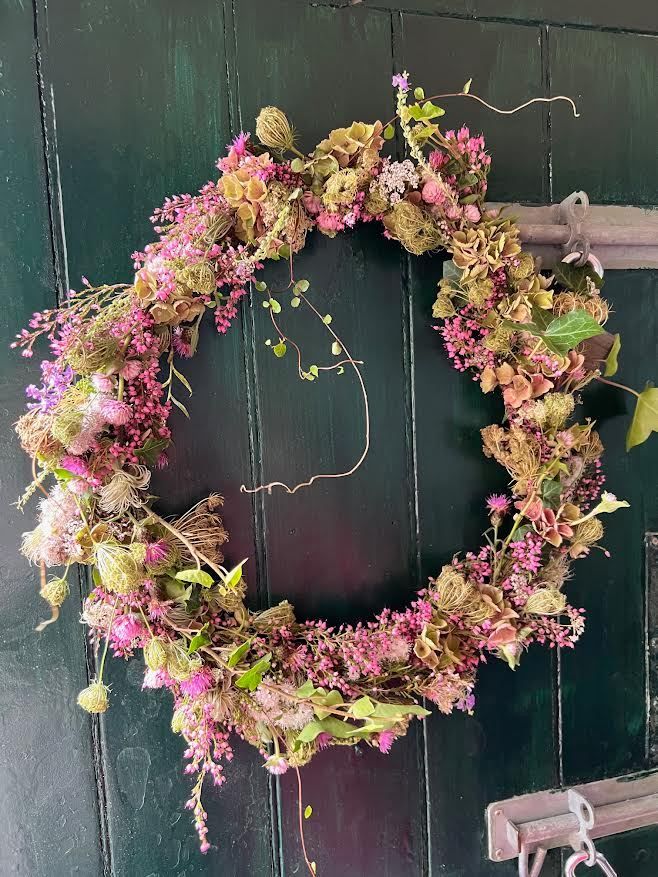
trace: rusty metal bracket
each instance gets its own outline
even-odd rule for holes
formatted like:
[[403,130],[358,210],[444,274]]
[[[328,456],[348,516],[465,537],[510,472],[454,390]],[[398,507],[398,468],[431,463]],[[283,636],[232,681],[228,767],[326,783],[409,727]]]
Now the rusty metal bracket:
[[[570,847],[579,852],[587,854],[590,864],[598,863],[592,840],[651,825],[658,824],[658,771],[649,771],[575,786],[571,789],[547,790],[492,803],[488,807],[486,813],[489,858],[498,862],[519,858],[519,874],[537,877],[547,850],[559,847]],[[536,858],[531,868],[528,861],[533,854]]]

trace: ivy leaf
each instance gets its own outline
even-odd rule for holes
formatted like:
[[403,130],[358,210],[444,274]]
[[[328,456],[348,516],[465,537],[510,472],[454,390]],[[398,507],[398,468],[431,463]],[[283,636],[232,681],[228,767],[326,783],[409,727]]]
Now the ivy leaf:
[[414,97],[417,101],[424,100],[425,96],[425,93],[423,88],[419,86],[414,88]]
[[276,345],[272,347],[274,355],[278,358],[282,358],[286,353],[287,349],[287,345],[282,340]]
[[618,369],[618,357],[621,347],[621,339],[618,333],[614,335],[614,340],[611,348],[605,361],[604,376],[609,377],[615,374]]
[[52,473],[59,481],[66,482],[70,481],[74,476],[75,474],[64,468],[55,468]]
[[252,640],[250,638],[231,652],[227,661],[228,668],[233,668],[238,665],[244,656],[246,655],[250,648]]
[[331,348],[332,353],[334,356],[338,356],[342,353],[342,349],[340,345],[337,341],[334,341]]
[[161,439],[149,438],[140,449],[135,452],[140,459],[147,467],[154,466],[159,456],[169,445],[170,439]]
[[618,500],[615,495],[607,492],[603,492],[600,502],[597,505],[586,517],[591,517],[603,513],[612,513],[621,508],[627,508],[631,506],[626,500]]
[[646,441],[651,432],[658,431],[658,389],[649,384],[640,394],[637,401],[633,418],[626,437],[626,450],[628,451],[633,447]]
[[300,158],[294,158],[291,163],[291,170],[295,173],[302,173],[305,168],[305,161]]
[[419,104],[415,104],[408,107],[408,113],[409,117],[416,121],[429,121],[442,116],[446,113],[443,109],[437,106],[430,101],[426,101],[421,107]]
[[588,264],[581,267],[571,264],[563,262],[559,262],[554,268],[554,272],[555,280],[562,286],[576,294],[587,292],[587,279],[591,280],[598,289],[602,284],[602,279],[594,269]]
[[192,637],[188,647],[188,654],[192,654],[198,651],[198,649],[211,643],[211,638],[207,635],[205,627]]
[[546,345],[557,354],[562,355],[575,348],[582,341],[603,333],[604,331],[600,324],[584,310],[574,310],[551,321],[545,330],[540,336]]
[[294,291],[304,293],[308,291],[310,284],[307,279],[301,279],[294,284]]
[[243,571],[243,566],[249,558],[246,558],[229,571],[224,578],[223,581],[224,586],[228,589],[234,588],[239,582],[242,577]]
[[215,583],[211,575],[203,570],[195,568],[179,570],[175,575],[175,578],[179,581],[201,585],[203,587],[210,587]]
[[265,282],[261,281],[256,281],[254,285],[256,290],[260,292],[264,292],[267,288],[267,284]]
[[370,698],[366,696],[364,696],[355,701],[350,710],[351,715],[358,719],[362,719],[372,715],[375,711],[375,706]]
[[429,716],[430,712],[422,707],[414,704],[391,704],[377,703],[375,709],[373,716],[379,718],[384,718],[401,719],[408,715],[425,716]]
[[562,493],[562,486],[559,479],[554,479],[550,480],[546,480],[542,483],[541,494],[544,505],[548,506],[553,509],[556,509],[560,504]]
[[311,365],[309,368],[309,373],[316,378],[319,376],[319,370],[317,365]]
[[392,140],[395,135],[395,129],[392,124],[388,124],[384,129],[383,136],[385,140]]
[[304,810],[304,817],[305,819],[309,819],[313,813],[313,809],[311,805],[307,805]]
[[323,730],[322,722],[315,720],[306,725],[300,732],[296,738],[296,742],[303,743],[309,743],[314,741],[324,729]]
[[322,319],[322,320],[325,325],[329,325],[332,321],[332,317],[330,314],[326,314]]
[[235,685],[239,688],[250,691],[254,691],[260,685],[263,676],[269,667],[272,655],[273,654],[269,653],[259,660],[246,671],[236,680]]
[[272,311],[277,314],[281,312],[281,305],[276,299],[272,298],[269,301],[270,307]]
[[299,307],[301,300],[298,296],[294,296],[291,300],[291,305],[294,309],[295,308]]

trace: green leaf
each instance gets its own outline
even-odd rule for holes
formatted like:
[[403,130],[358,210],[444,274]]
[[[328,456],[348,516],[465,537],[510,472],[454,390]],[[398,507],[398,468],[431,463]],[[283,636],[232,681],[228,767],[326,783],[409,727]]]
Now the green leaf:
[[272,311],[277,314],[281,312],[281,305],[276,299],[272,298],[269,301],[270,307]]
[[308,724],[301,730],[296,739],[296,742],[305,743],[309,743],[315,740],[318,735],[323,732],[322,722],[315,720]]
[[256,290],[260,292],[264,292],[267,288],[267,284],[265,282],[261,281],[256,281],[254,285]]
[[443,262],[442,275],[444,279],[451,280],[459,280],[463,273],[461,269],[456,266],[453,260],[447,260]]
[[602,285],[602,279],[589,263],[581,267],[577,267],[576,265],[563,262],[560,262],[553,268],[555,280],[562,286],[576,294],[587,292],[589,279],[599,289]]
[[278,358],[282,358],[286,353],[287,349],[287,345],[281,340],[277,345],[273,346],[272,348],[274,355]]
[[322,720],[330,714],[330,710],[339,705],[343,704],[343,698],[339,691],[332,690],[322,696],[317,693],[312,698],[314,705],[314,709],[317,717]]
[[604,331],[600,324],[584,310],[574,310],[551,321],[540,337],[548,347],[556,353],[562,355],[573,349],[582,341],[603,333]]
[[419,104],[413,104],[408,107],[408,116],[416,121],[428,121],[442,116],[446,113],[443,109],[437,106],[430,101],[426,101],[421,107]]
[[172,395],[170,398],[172,402],[175,406],[181,410],[185,417],[189,419],[189,413],[186,407],[178,400]]
[[626,447],[627,451],[647,440],[651,432],[658,431],[658,388],[649,385],[640,394],[637,401],[633,418],[626,437]]
[[102,578],[98,569],[95,565],[92,572],[92,578],[93,582],[96,587],[102,587],[103,581],[102,583]]
[[332,317],[330,314],[326,314],[322,319],[325,325],[329,325],[332,321]]
[[272,655],[268,653],[240,676],[234,684],[239,688],[250,691],[254,691],[261,682],[264,674],[269,667]]
[[364,696],[355,701],[350,710],[351,715],[358,719],[362,719],[372,715],[375,711],[375,706],[369,697]]
[[309,372],[312,376],[317,377],[319,376],[319,370],[317,366],[318,365],[311,365],[309,368]]
[[562,485],[558,479],[554,479],[550,480],[546,480],[542,483],[541,494],[544,505],[548,506],[553,509],[556,509],[560,504],[562,493]]
[[462,89],[462,94],[467,94],[470,92],[470,88],[472,83],[472,78],[469,78],[469,79],[464,85]]
[[601,499],[594,509],[592,509],[586,517],[590,518],[602,513],[612,513],[621,508],[627,508],[631,506],[626,500],[618,500],[615,495],[607,492],[603,492]]
[[291,170],[295,173],[303,173],[305,166],[305,161],[301,158],[294,158],[291,163]]
[[423,88],[419,86],[414,88],[414,98],[419,101],[424,99],[425,97],[425,93]]
[[238,584],[242,577],[243,573],[243,567],[248,558],[246,558],[238,564],[227,573],[223,580],[223,583],[227,589],[232,589]]
[[170,440],[165,438],[161,439],[149,438],[140,449],[136,451],[136,454],[145,465],[149,467],[154,466],[160,454],[168,447]]
[[311,816],[313,812],[312,806],[311,805],[307,805],[304,810],[304,818],[308,820]]
[[604,376],[609,377],[615,374],[618,369],[618,357],[621,347],[621,339],[618,333],[614,335],[614,339],[612,347],[605,361]]
[[391,704],[377,703],[375,709],[373,716],[380,718],[402,718],[409,715],[425,716],[429,716],[430,712],[422,707],[412,704]]
[[388,124],[384,129],[383,136],[385,140],[392,140],[395,135],[395,129],[392,124]]
[[250,639],[240,645],[231,652],[227,661],[228,668],[233,668],[239,664],[242,659],[248,652],[251,646],[252,639]]
[[269,300],[265,300],[262,302],[262,306],[265,308],[269,308],[270,306],[270,302]]
[[192,388],[190,384],[184,375],[179,372],[172,364],[172,369],[173,373],[188,391],[190,397],[193,393]]
[[197,568],[191,568],[178,571],[175,575],[175,578],[179,581],[201,585],[203,587],[210,587],[215,583],[211,575],[205,571]]
[[211,639],[205,631],[206,630],[202,630],[191,638],[188,648],[188,654],[192,654],[202,647],[211,644]]
[[264,343],[265,343],[266,346],[271,346],[271,341],[268,337],[268,339],[266,339]]
[[314,684],[311,680],[307,680],[303,685],[297,688],[296,693],[297,696],[305,698],[310,697],[315,693],[315,688]]
[[310,287],[310,282],[306,279],[301,279],[294,284],[294,291],[303,293],[307,292]]
[[459,203],[463,205],[467,205],[475,203],[480,199],[480,195],[476,193],[472,193],[462,197],[459,199]]
[[336,374],[341,375],[343,374],[345,370],[343,366],[340,366],[337,370]]
[[55,468],[52,473],[59,481],[68,482],[74,477],[75,474],[64,468]]
[[291,300],[291,305],[294,309],[295,308],[299,307],[301,300],[298,296],[294,296]]
[[336,341],[334,341],[331,348],[332,354],[335,356],[339,356],[342,352],[342,348],[340,344]]

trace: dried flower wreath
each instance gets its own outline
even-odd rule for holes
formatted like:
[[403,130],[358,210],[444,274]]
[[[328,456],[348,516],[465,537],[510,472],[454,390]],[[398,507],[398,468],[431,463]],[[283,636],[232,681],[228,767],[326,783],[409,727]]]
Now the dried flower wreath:
[[[23,447],[33,460],[34,479],[19,504],[41,490],[39,525],[25,536],[21,550],[42,569],[41,593],[52,609],[51,623],[69,592],[67,573],[75,562],[91,568],[94,583],[82,613],[97,648],[104,643],[96,677],[77,700],[91,714],[107,710],[109,689],[102,679],[107,652],[126,658],[142,648],[146,667],[144,687],[170,689],[174,700],[172,728],[186,739],[187,772],[197,776],[189,802],[204,851],[210,848],[201,793],[206,775],[222,784],[222,761],[231,759],[231,733],[255,745],[273,775],[304,765],[324,746],[366,743],[385,753],[430,700],[443,712],[473,709],[476,669],[489,653],[515,666],[531,642],[571,648],[583,630],[583,610],[569,606],[562,588],[572,559],[586,555],[604,534],[601,515],[628,504],[604,492],[600,461],[602,445],[592,423],[569,423],[582,387],[615,371],[620,339],[602,330],[610,309],[599,293],[601,279],[591,268],[562,264],[551,277],[540,274],[532,256],[522,250],[513,219],[484,208],[490,160],[482,137],[438,127],[443,111],[417,87],[412,104],[407,73],[395,76],[398,122],[411,157],[401,162],[381,156],[382,146],[396,134],[392,125],[358,123],[334,130],[307,156],[296,150],[294,133],[283,111],[263,108],[255,125],[260,147],[242,133],[218,162],[220,177],[193,195],[170,198],[152,217],[159,239],[134,254],[135,282],[72,290],[62,307],[36,314],[14,344],[30,357],[36,339],[46,334],[54,358],[42,363],[42,387],[28,386],[29,410],[16,425]],[[202,316],[212,308],[218,332],[226,333],[251,283],[262,295],[277,338],[270,346],[276,358],[294,348],[300,379],[315,381],[322,371],[353,369],[363,390],[366,430],[364,453],[349,473],[316,476],[292,488],[279,482],[252,488],[296,490],[319,478],[349,475],[361,464],[370,444],[367,396],[359,365],[307,294],[309,283],[292,277],[293,258],[313,228],[330,237],[361,222],[381,221],[385,235],[415,255],[442,248],[452,255],[432,312],[454,368],[471,372],[485,393],[501,388],[506,422],[482,429],[484,451],[509,471],[510,493],[487,498],[490,525],[481,549],[454,558],[404,612],[385,609],[370,622],[333,628],[321,621],[298,622],[288,601],[258,613],[245,608],[244,562],[226,569],[220,496],[211,496],[174,521],[156,514],[149,491],[152,467],[166,466],[172,408],[186,410],[173,393],[176,383],[191,390],[175,359],[194,355]],[[333,364],[304,366],[300,348],[278,325],[283,300],[307,307],[328,328]],[[656,428],[656,389],[649,387],[639,395],[628,446],[641,442]],[[290,285],[278,292],[254,278],[266,259],[290,260]],[[61,566],[65,573],[47,580],[45,568]]]

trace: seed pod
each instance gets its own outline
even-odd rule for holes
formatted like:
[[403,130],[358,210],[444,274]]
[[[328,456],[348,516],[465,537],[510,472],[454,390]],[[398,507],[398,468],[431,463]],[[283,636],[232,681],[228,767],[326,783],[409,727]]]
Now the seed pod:
[[152,637],[143,649],[145,663],[149,670],[156,671],[163,669],[167,665],[168,655],[165,643],[160,639],[156,637]]
[[294,133],[286,116],[278,107],[266,106],[260,112],[256,121],[256,134],[261,143],[268,148],[279,150],[290,150],[294,144]]
[[45,601],[52,607],[60,607],[70,592],[69,585],[66,578],[54,578],[47,582],[41,589],[40,594]]
[[98,714],[103,713],[108,709],[109,703],[109,687],[99,681],[94,681],[86,688],[79,693],[77,700],[78,705],[87,712],[93,714]]

